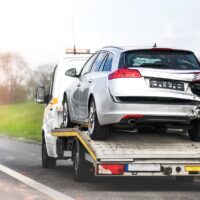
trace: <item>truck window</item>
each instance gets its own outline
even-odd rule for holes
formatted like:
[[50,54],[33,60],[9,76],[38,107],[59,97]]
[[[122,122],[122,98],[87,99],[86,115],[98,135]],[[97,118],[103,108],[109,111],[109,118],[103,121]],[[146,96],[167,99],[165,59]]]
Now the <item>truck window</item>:
[[53,97],[54,83],[55,77],[57,66],[58,65],[56,65],[53,71],[53,73],[51,79],[50,89],[49,96],[49,100]]

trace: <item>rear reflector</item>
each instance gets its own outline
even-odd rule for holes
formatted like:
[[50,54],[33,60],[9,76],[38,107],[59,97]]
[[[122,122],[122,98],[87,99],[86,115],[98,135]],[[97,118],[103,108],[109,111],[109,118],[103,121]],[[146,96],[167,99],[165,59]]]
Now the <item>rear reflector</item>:
[[135,119],[144,118],[144,116],[140,114],[136,114],[132,115],[126,115],[121,118],[125,119]]
[[134,69],[130,69],[123,67],[115,71],[110,74],[109,73],[108,79],[110,80],[120,78],[140,78],[142,77],[139,71]]
[[200,166],[185,166],[185,171],[188,172],[200,172]]
[[124,173],[124,165],[122,164],[104,164],[102,165],[98,165],[98,169],[97,173],[100,175],[123,175]]

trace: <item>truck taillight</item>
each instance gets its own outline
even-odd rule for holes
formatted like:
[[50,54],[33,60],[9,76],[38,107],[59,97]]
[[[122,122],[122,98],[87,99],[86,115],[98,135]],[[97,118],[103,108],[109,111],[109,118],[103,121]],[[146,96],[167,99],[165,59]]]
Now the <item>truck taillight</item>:
[[123,67],[115,71],[110,74],[109,73],[108,79],[110,80],[120,78],[140,78],[142,77],[139,71],[134,69],[130,69]]
[[98,169],[97,173],[100,175],[123,175],[124,173],[124,165],[122,164],[100,164],[102,165],[98,165]]

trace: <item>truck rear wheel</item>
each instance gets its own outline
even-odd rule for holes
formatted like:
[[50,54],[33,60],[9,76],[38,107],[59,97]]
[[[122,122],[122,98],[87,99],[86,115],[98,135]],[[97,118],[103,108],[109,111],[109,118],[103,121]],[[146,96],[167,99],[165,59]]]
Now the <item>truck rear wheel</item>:
[[194,120],[192,123],[193,127],[192,125],[192,129],[189,129],[188,132],[189,136],[192,141],[200,141],[200,120]]
[[48,156],[46,145],[45,141],[44,140],[43,138],[42,145],[42,164],[43,168],[46,168],[51,169],[56,167],[56,159]]
[[99,123],[96,111],[96,108],[94,100],[92,99],[89,106],[89,123],[88,128],[89,134],[91,138],[91,139],[96,140],[104,140],[108,138],[109,134],[109,126],[101,126]]
[[73,173],[75,181],[79,182],[90,181],[92,177],[92,164],[88,161],[85,158],[85,153],[86,151],[82,144],[78,141],[76,141],[73,152]]

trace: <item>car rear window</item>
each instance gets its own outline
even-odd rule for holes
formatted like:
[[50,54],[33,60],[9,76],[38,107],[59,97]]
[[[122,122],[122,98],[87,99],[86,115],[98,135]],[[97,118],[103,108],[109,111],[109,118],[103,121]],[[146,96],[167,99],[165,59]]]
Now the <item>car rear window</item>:
[[161,50],[141,50],[137,51],[135,50],[133,51],[128,51],[124,53],[124,60],[125,66],[130,67],[138,67],[153,68],[164,69],[185,70],[200,70],[200,66],[198,61],[194,54],[193,53],[189,51]]

